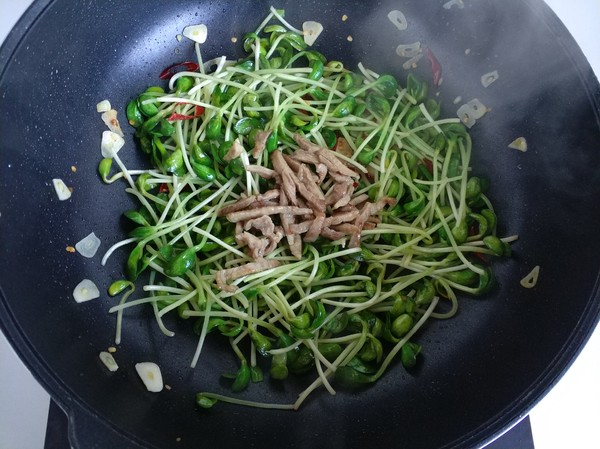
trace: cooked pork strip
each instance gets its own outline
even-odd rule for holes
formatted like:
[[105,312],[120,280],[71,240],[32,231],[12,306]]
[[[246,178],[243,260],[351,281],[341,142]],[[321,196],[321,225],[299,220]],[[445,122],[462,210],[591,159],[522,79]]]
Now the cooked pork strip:
[[243,197],[234,203],[228,205],[221,208],[218,213],[218,216],[222,216],[245,209],[251,206],[255,202],[261,205],[263,205],[271,200],[275,199],[279,197],[280,193],[278,189],[273,189],[259,195],[252,195],[247,197]]
[[276,172],[280,174],[281,178],[281,184],[290,204],[297,205],[296,192],[296,185],[294,181],[294,173],[285,160],[281,151],[277,150],[271,154],[271,161]]
[[265,215],[285,214],[296,215],[312,214],[312,209],[292,206],[269,206],[267,207],[260,207],[255,209],[243,210],[230,213],[226,215],[227,219],[231,222],[245,221]]
[[245,151],[244,148],[236,138],[233,143],[231,147],[225,155],[224,157],[223,155],[223,160],[228,162],[238,157]]
[[263,178],[266,179],[271,179],[275,178],[279,175],[278,174],[275,170],[269,169],[269,168],[257,165],[250,165],[246,166],[246,171],[257,174]]
[[262,155],[266,146],[266,142],[270,135],[271,135],[272,131],[258,131],[255,136],[255,144],[253,149],[252,154],[254,158],[259,159]]
[[227,281],[237,279],[241,277],[275,268],[279,266],[280,262],[276,260],[266,259],[262,259],[257,261],[248,263],[237,267],[216,271],[216,282],[219,289],[230,292],[235,292],[238,287],[227,284]]

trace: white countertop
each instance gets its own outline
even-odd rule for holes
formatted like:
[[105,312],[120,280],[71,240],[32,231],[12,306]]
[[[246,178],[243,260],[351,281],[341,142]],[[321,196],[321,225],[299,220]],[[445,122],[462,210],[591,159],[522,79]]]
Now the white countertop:
[[[597,426],[600,422],[600,328],[598,328],[573,365],[556,386],[530,413],[535,449],[583,448],[598,447],[600,436]],[[49,396],[33,378],[8,344],[4,336],[0,332],[0,449],[43,449],[49,401]],[[571,32],[587,57],[596,74],[600,77],[600,0],[546,0]],[[1,0],[0,5],[0,42],[4,40],[11,28],[28,6],[32,0]]]

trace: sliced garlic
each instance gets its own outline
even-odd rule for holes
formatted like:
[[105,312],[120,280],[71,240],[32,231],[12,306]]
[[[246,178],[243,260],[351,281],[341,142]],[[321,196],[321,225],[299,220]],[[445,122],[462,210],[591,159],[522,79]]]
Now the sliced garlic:
[[200,44],[202,44],[206,41],[207,37],[207,27],[203,23],[198,25],[193,25],[185,27],[182,34],[189,39]]
[[448,10],[452,8],[452,6],[456,5],[459,9],[463,9],[464,7],[464,1],[462,0],[451,0],[443,4],[443,8]]
[[114,372],[118,370],[118,365],[115,360],[113,356],[113,355],[108,352],[104,351],[103,351],[99,353],[99,358],[109,371]]
[[497,70],[492,71],[481,76],[481,82],[482,86],[486,88],[494,82],[499,79],[499,74]]
[[466,103],[468,107],[469,107],[472,112],[473,116],[475,119],[479,119],[483,117],[488,111],[487,107],[479,100],[475,98]]
[[514,149],[515,149],[522,152],[526,152],[528,148],[526,139],[523,137],[518,137],[518,138],[511,142],[508,146],[509,148]]
[[525,288],[531,288],[535,287],[538,281],[540,270],[540,266],[535,266],[530,273],[525,276],[520,282],[520,285]]
[[123,138],[124,135],[119,122],[117,118],[117,110],[111,109],[102,114],[101,118],[105,124],[106,124],[110,131],[114,132]]
[[52,179],[52,180],[54,188],[59,200],[62,201],[68,200],[71,196],[71,192],[62,179],[58,178],[57,178]]
[[105,158],[113,158],[124,145],[124,139],[113,131],[104,131],[102,135],[101,150],[102,156]]
[[75,249],[83,256],[87,258],[92,258],[96,253],[101,243],[100,239],[93,232],[75,244]]
[[76,286],[73,292],[73,296],[76,302],[79,303],[86,302],[99,297],[100,295],[99,289],[97,287],[92,281],[88,279],[84,279]]
[[488,110],[486,106],[479,100],[475,98],[464,104],[459,107],[457,111],[457,115],[460,119],[463,124],[469,128],[475,125],[476,121],[481,118],[486,114]]
[[158,392],[162,391],[163,387],[163,382],[162,375],[160,369],[158,365],[152,362],[143,362],[135,364],[135,368],[138,374],[142,380],[148,391],[153,392]]
[[304,40],[307,45],[312,46],[316,40],[323,30],[323,27],[321,23],[313,21],[305,21],[302,26],[303,30],[303,34]]
[[409,44],[401,44],[397,46],[396,51],[397,55],[401,57],[411,58],[417,56],[421,51],[421,45],[420,41]]
[[387,16],[390,21],[401,31],[406,30],[408,25],[406,18],[402,12],[398,10],[393,10],[389,12]]
[[423,57],[423,53],[418,53],[418,54],[404,62],[402,66],[406,70],[408,70],[416,68],[418,63],[422,58]]
[[109,111],[111,109],[111,105],[109,101],[110,100],[104,100],[96,104],[96,106],[97,112],[101,113]]

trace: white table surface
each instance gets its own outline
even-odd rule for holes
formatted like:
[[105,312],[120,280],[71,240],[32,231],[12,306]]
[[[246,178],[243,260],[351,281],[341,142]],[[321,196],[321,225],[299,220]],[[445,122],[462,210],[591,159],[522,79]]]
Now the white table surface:
[[[535,445],[536,449],[594,448],[600,446],[600,328],[598,328],[572,366],[551,392],[531,411],[530,416]],[[23,365],[0,332],[0,449],[43,449],[49,401],[49,396],[39,385]],[[571,32],[587,57],[596,74],[600,77],[600,0],[546,0]],[[32,0],[0,0],[0,42],[4,40],[11,28],[28,6]]]

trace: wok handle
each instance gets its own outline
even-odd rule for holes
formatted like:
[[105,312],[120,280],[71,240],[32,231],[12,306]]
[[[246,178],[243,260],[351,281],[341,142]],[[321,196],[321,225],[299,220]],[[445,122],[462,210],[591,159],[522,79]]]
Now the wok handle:
[[69,407],[58,404],[67,416],[68,422],[68,439],[72,449],[104,449],[108,448],[131,449],[147,449],[118,431],[101,417],[91,413],[78,405],[71,403]]

